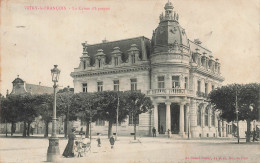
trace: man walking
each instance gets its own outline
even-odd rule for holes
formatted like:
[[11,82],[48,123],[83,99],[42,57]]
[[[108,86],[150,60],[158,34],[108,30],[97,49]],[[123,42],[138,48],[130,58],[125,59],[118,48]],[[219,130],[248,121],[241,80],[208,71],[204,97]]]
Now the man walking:
[[152,130],[153,134],[153,137],[156,137],[156,130],[154,126]]

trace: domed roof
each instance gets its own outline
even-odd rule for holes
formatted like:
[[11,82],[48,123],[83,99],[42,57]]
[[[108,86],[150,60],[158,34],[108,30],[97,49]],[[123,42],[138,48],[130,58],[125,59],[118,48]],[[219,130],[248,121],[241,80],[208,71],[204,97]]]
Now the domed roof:
[[173,11],[173,7],[172,3],[168,1],[165,5],[164,10],[165,8],[165,14],[162,13],[160,16],[160,21],[159,25],[156,29],[153,34],[152,41],[152,45],[153,47],[158,46],[162,47],[163,46],[172,46],[173,44],[188,48],[189,46],[189,42],[186,35],[185,30],[178,24],[179,16],[176,12]]
[[189,47],[189,43],[184,29],[180,26],[178,22],[174,21],[163,21],[165,22],[161,22],[154,32],[152,42],[153,42],[153,46],[160,45],[168,45],[176,43],[179,45],[183,45],[187,47]]

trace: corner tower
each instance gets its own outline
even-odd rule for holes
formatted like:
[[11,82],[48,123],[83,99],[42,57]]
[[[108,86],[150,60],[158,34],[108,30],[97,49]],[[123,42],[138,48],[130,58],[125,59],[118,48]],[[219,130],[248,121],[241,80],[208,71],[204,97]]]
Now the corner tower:
[[172,3],[168,1],[164,7],[165,13],[160,14],[159,19],[160,17],[160,22],[157,28],[153,32],[151,44],[152,50],[151,60],[152,80],[154,84],[152,84],[152,89],[160,88],[156,84],[158,75],[165,76],[165,88],[172,88],[171,80],[171,76],[175,75],[183,77],[183,73],[188,75],[189,71],[188,67],[189,67],[190,54],[189,51],[189,42],[186,35],[185,30],[180,26],[179,21],[179,17],[178,13],[173,10],[174,8]]

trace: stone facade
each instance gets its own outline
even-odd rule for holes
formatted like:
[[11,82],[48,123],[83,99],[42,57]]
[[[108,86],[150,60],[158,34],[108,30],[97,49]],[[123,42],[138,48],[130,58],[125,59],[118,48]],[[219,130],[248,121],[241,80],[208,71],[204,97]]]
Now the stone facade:
[[[144,93],[152,99],[154,107],[152,112],[141,114],[139,117],[138,134],[143,135],[151,135],[151,128],[155,127],[158,133],[163,134],[170,130],[172,134],[178,134],[185,137],[189,134],[192,137],[214,137],[226,135],[225,123],[218,119],[218,113],[214,112],[208,99],[208,95],[210,91],[220,86],[224,79],[221,75],[220,68],[220,63],[218,59],[213,57],[212,52],[202,46],[201,42],[197,39],[193,41],[189,40],[186,35],[185,29],[181,27],[178,21],[180,16],[173,10],[173,6],[171,2],[167,2],[164,8],[166,13],[160,15],[160,22],[157,28],[153,32],[152,40],[144,37],[140,37],[110,42],[106,41],[102,43],[88,46],[87,42],[83,43],[83,54],[80,58],[80,64],[71,74],[74,80],[75,93],[80,92],[92,92],[110,90],[118,90],[122,91],[129,90],[139,90]],[[119,135],[128,134],[134,131],[128,118],[119,128]],[[107,123],[103,123],[103,126],[94,126],[92,131],[105,133],[107,130]]]

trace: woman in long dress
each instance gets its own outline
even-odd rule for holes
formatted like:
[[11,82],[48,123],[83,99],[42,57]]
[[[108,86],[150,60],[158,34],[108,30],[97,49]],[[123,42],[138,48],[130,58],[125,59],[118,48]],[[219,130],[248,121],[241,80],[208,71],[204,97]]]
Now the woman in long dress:
[[76,138],[75,133],[75,129],[72,129],[72,132],[68,135],[69,141],[68,139],[68,143],[62,155],[65,157],[74,157],[74,141]]

